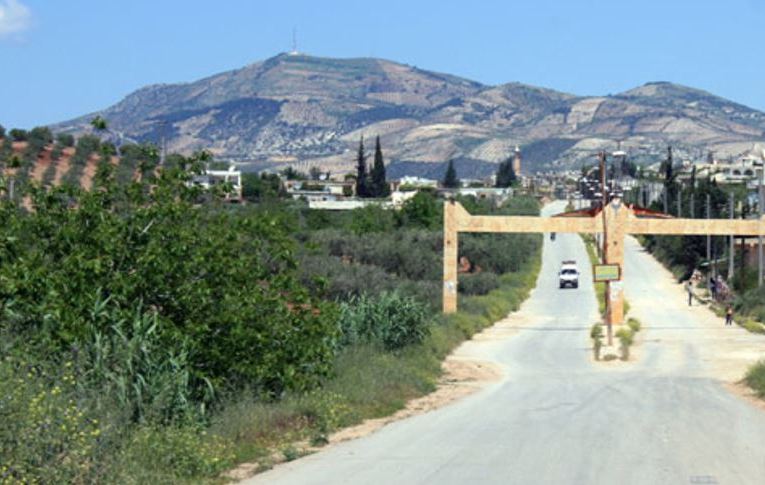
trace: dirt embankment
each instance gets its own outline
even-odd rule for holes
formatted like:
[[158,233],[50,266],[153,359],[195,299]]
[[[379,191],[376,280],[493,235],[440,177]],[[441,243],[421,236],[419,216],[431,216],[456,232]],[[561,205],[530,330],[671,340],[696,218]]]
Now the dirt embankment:
[[30,179],[38,183],[42,182],[44,174],[49,168],[53,162],[52,155],[51,147],[47,147],[38,154],[37,161],[30,174]]
[[85,167],[84,168],[79,180],[79,185],[85,190],[91,190],[93,183],[93,178],[96,172],[98,164],[101,159],[100,155],[94,154],[89,156]]
[[52,184],[57,186],[61,184],[63,177],[67,174],[71,167],[71,159],[75,152],[75,148],[66,148],[62,150],[61,157],[56,165],[56,170],[53,179]]

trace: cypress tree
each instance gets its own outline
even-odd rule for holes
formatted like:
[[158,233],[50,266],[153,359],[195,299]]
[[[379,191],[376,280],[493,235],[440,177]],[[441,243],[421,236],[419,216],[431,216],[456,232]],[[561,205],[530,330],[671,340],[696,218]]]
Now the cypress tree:
[[373,167],[371,173],[371,180],[370,195],[374,197],[387,197],[390,193],[390,188],[387,183],[386,178],[386,174],[383,156],[381,148],[379,135],[378,137],[377,135]]
[[443,186],[447,188],[455,188],[459,187],[460,182],[458,178],[457,179],[457,174],[453,164],[453,160],[449,160],[447,168],[443,182]]
[[513,168],[513,161],[512,157],[500,163],[496,176],[496,181],[495,186],[498,188],[504,188],[509,187],[516,182],[516,175]]
[[358,197],[369,197],[369,188],[366,161],[367,157],[365,152],[363,140],[363,135],[360,140],[356,161],[357,165],[356,193]]

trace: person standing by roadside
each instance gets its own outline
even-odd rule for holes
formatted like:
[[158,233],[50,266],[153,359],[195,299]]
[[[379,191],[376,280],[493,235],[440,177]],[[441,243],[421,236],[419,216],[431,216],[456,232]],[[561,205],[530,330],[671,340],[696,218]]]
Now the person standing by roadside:
[[712,300],[716,300],[717,296],[717,286],[716,282],[714,278],[710,276],[709,280],[708,287]]
[[688,296],[688,306],[692,306],[693,287],[692,282],[689,278],[686,283],[685,286]]
[[726,309],[725,321],[725,325],[728,326],[732,326],[733,322],[733,310],[731,305],[729,304]]

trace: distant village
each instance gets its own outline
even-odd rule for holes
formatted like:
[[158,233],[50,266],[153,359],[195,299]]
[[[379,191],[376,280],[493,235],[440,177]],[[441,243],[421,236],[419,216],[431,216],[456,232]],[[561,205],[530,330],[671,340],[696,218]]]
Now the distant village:
[[[291,167],[281,171],[265,170],[258,173],[259,177],[279,177],[280,191],[286,198],[306,201],[311,209],[328,210],[351,210],[373,204],[396,209],[420,191],[431,191],[445,198],[459,195],[493,200],[498,205],[518,191],[526,192],[535,190],[535,183],[539,183],[539,193],[547,193],[554,182],[554,176],[526,176],[523,171],[521,150],[517,146],[515,152],[505,163],[510,166],[510,180],[498,182],[498,173],[481,179],[468,178],[456,180],[456,186],[445,181],[415,176],[406,176],[393,180],[386,180],[389,195],[384,197],[359,197],[357,175],[352,173],[334,174],[314,168],[307,174],[294,171]],[[237,169],[236,164],[232,164],[226,169],[209,169],[203,174],[196,177],[194,182],[205,188],[224,183],[228,184],[232,187],[229,202],[245,202],[248,198],[246,192],[244,179],[248,174]]]
[[[496,173],[484,178],[458,178],[456,186],[448,186],[445,180],[408,176],[386,181],[389,195],[382,197],[359,197],[356,175],[352,173],[334,174],[313,167],[308,174],[297,172],[290,167],[285,170],[266,170],[259,172],[256,176],[278,179],[280,195],[285,198],[306,201],[310,208],[324,210],[351,210],[372,204],[396,209],[422,189],[433,192],[444,198],[458,196],[471,196],[481,199],[490,199],[500,204],[516,193],[532,194],[540,198],[569,199],[578,209],[598,204],[602,196],[597,161],[594,154],[592,164],[579,169],[560,172],[529,173],[524,169],[521,149],[517,147],[506,163],[512,166],[513,183],[498,183]],[[759,193],[763,180],[763,164],[765,149],[754,145],[751,150],[738,157],[719,160],[711,153],[703,160],[672,160],[672,148],[668,149],[667,158],[645,166],[638,166],[630,162],[627,152],[617,151],[608,154],[607,190],[609,197],[619,196],[630,203],[646,207],[661,202],[666,192],[664,179],[669,162],[676,183],[682,190],[697,181],[708,180],[721,187],[734,187],[738,192],[745,191],[747,204],[753,211],[759,209]],[[243,173],[232,163],[227,169],[210,169],[196,178],[195,182],[205,187],[223,183],[229,184],[233,189],[228,199],[232,202],[242,202],[248,199],[243,179],[254,174]]]

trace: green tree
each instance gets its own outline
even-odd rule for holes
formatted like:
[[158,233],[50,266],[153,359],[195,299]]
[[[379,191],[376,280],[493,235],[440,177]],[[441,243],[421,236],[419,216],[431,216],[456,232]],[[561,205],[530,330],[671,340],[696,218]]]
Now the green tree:
[[109,125],[106,119],[99,115],[90,120],[90,124],[95,131],[100,134],[105,133],[109,135],[109,139],[112,140],[117,157],[121,157],[122,134],[121,134],[110,129]]
[[1,123],[0,126],[0,138],[4,138],[6,134],[6,130],[4,126]]
[[24,158],[29,161],[34,163],[42,150],[53,141],[53,135],[50,129],[46,127],[34,127],[28,134],[28,145],[24,153]]
[[372,204],[362,208],[354,209],[351,213],[350,230],[356,234],[379,233],[388,232],[394,230],[394,211],[386,209],[375,204]]
[[375,197],[386,197],[390,195],[390,188],[386,179],[386,171],[379,136],[377,136],[375,149],[374,162],[371,174],[371,195]]
[[9,133],[13,141],[19,142],[26,141],[27,141],[28,137],[28,132],[25,130],[16,128],[12,128]]
[[264,172],[260,174],[254,173],[242,173],[242,195],[246,200],[259,201],[267,199],[273,199],[282,195],[281,180],[277,174],[269,174]]
[[95,131],[100,133],[108,130],[108,123],[106,119],[99,115],[98,115],[92,119],[91,118],[90,125]]
[[289,166],[282,171],[282,175],[288,180],[306,180],[307,178],[305,174],[296,170],[291,166]]
[[458,179],[456,171],[454,167],[453,160],[449,160],[447,168],[443,182],[443,186],[447,188],[455,188],[459,187],[460,183],[459,179]]
[[499,164],[498,170],[496,174],[496,181],[495,186],[499,188],[506,188],[516,184],[517,178],[513,168],[513,161],[512,157]]
[[[20,211],[11,204],[0,204],[0,281],[1,335],[18,335],[28,351],[42,358],[64,358],[75,348],[87,353],[96,346],[134,336],[130,321],[152,330],[152,346],[178,358],[193,389],[189,397],[199,402],[213,389],[250,388],[277,396],[287,390],[304,390],[316,386],[330,373],[338,331],[336,307],[313,298],[297,279],[293,244],[279,216],[258,212],[244,213],[226,210],[202,210],[195,204],[203,191],[189,184],[193,173],[177,169],[164,169],[152,183],[119,185],[114,182],[109,164],[99,166],[98,190],[86,192],[73,187],[30,190],[34,211]],[[129,371],[122,361],[105,370],[102,377]],[[183,163],[193,168],[203,163],[197,154]],[[141,350],[141,341],[130,344]]]
[[369,197],[370,195],[369,184],[366,161],[367,157],[364,147],[363,135],[360,140],[359,146],[356,159],[356,166],[357,170],[356,177],[356,193],[358,197]]
[[60,133],[56,136],[56,140],[58,144],[64,147],[73,147],[75,144],[75,140],[73,134],[64,133]]
[[442,224],[442,208],[433,192],[421,190],[413,197],[405,202],[398,214],[399,221],[399,226],[410,227],[416,227],[428,229],[438,229]]

